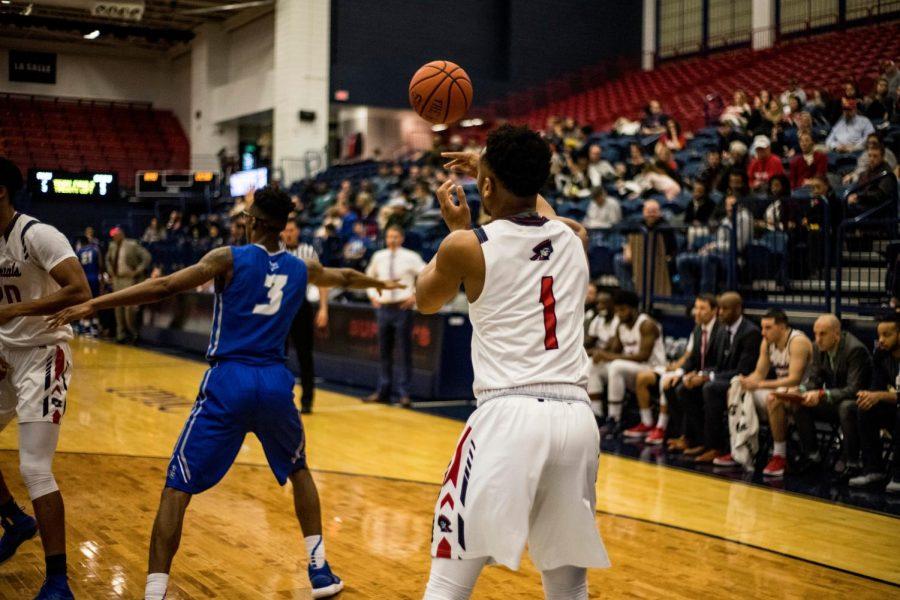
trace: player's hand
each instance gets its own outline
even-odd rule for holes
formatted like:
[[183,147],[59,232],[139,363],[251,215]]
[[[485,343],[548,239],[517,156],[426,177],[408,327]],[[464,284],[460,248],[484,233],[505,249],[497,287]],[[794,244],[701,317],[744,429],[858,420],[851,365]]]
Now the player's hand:
[[451,160],[443,165],[446,170],[473,177],[477,176],[478,170],[478,163],[480,159],[479,154],[472,152],[445,152],[440,155],[444,158]]
[[[442,217],[450,230],[452,231],[468,229],[471,225],[471,214],[465,194],[461,187],[448,180],[438,188],[436,194],[440,207]],[[454,191],[458,202],[456,204],[453,199]]]
[[813,407],[817,406],[820,402],[820,395],[818,389],[813,391],[809,391],[803,394],[803,405],[806,407]]
[[60,311],[53,315],[46,318],[48,329],[54,329],[68,324],[72,322],[88,318],[94,315],[95,312],[89,303],[82,303]]
[[0,355],[0,381],[4,380],[11,369],[11,365]]

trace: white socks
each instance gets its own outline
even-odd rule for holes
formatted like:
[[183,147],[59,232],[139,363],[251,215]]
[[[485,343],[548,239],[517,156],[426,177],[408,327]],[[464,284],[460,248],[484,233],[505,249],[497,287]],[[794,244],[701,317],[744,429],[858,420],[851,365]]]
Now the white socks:
[[786,457],[786,441],[780,442],[775,441],[774,444],[773,455],[776,456]]
[[667,426],[669,418],[668,414],[660,412],[657,422],[657,428],[665,430]]
[[312,535],[304,538],[309,559],[309,564],[313,566],[313,568],[322,568],[325,564],[325,552],[324,541],[321,535]]
[[648,408],[641,408],[640,411],[641,423],[646,426],[651,427],[653,424],[652,414],[652,409]]
[[165,597],[169,575],[166,573],[152,573],[147,575],[147,581],[145,589],[144,600],[163,600]]

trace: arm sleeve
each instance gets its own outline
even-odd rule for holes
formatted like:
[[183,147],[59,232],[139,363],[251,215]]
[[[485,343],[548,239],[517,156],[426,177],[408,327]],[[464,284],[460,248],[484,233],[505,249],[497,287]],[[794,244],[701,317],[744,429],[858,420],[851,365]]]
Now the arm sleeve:
[[35,224],[25,235],[25,247],[37,265],[46,271],[50,271],[67,258],[75,258],[75,255],[67,238],[54,227],[44,224]]

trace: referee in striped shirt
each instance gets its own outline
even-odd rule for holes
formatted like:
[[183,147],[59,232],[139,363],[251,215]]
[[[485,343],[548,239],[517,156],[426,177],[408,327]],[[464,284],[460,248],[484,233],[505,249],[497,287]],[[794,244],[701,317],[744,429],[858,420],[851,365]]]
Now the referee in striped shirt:
[[[328,296],[329,288],[319,286],[319,310],[314,314],[313,307],[308,298],[303,303],[297,313],[292,324],[289,338],[295,348],[298,358],[302,391],[301,398],[301,413],[308,414],[312,412],[315,379],[313,358],[314,326],[323,329],[327,326],[329,318],[328,307]],[[282,233],[282,240],[287,252],[306,262],[311,261],[319,262],[318,254],[310,244],[300,243],[300,230],[295,220],[290,219]]]

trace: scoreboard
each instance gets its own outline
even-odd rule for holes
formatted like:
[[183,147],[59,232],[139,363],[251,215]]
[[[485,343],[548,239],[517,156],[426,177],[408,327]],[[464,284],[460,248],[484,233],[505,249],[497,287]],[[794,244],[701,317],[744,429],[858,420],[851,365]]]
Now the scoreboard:
[[34,197],[40,199],[115,200],[119,199],[118,179],[116,173],[98,172],[86,172],[76,173],[58,170],[52,170],[30,169],[28,179],[28,186]]
[[218,174],[212,171],[168,170],[161,171],[138,171],[135,176],[135,190],[138,198],[172,198],[188,196],[202,195],[208,192],[216,192],[218,185]]

